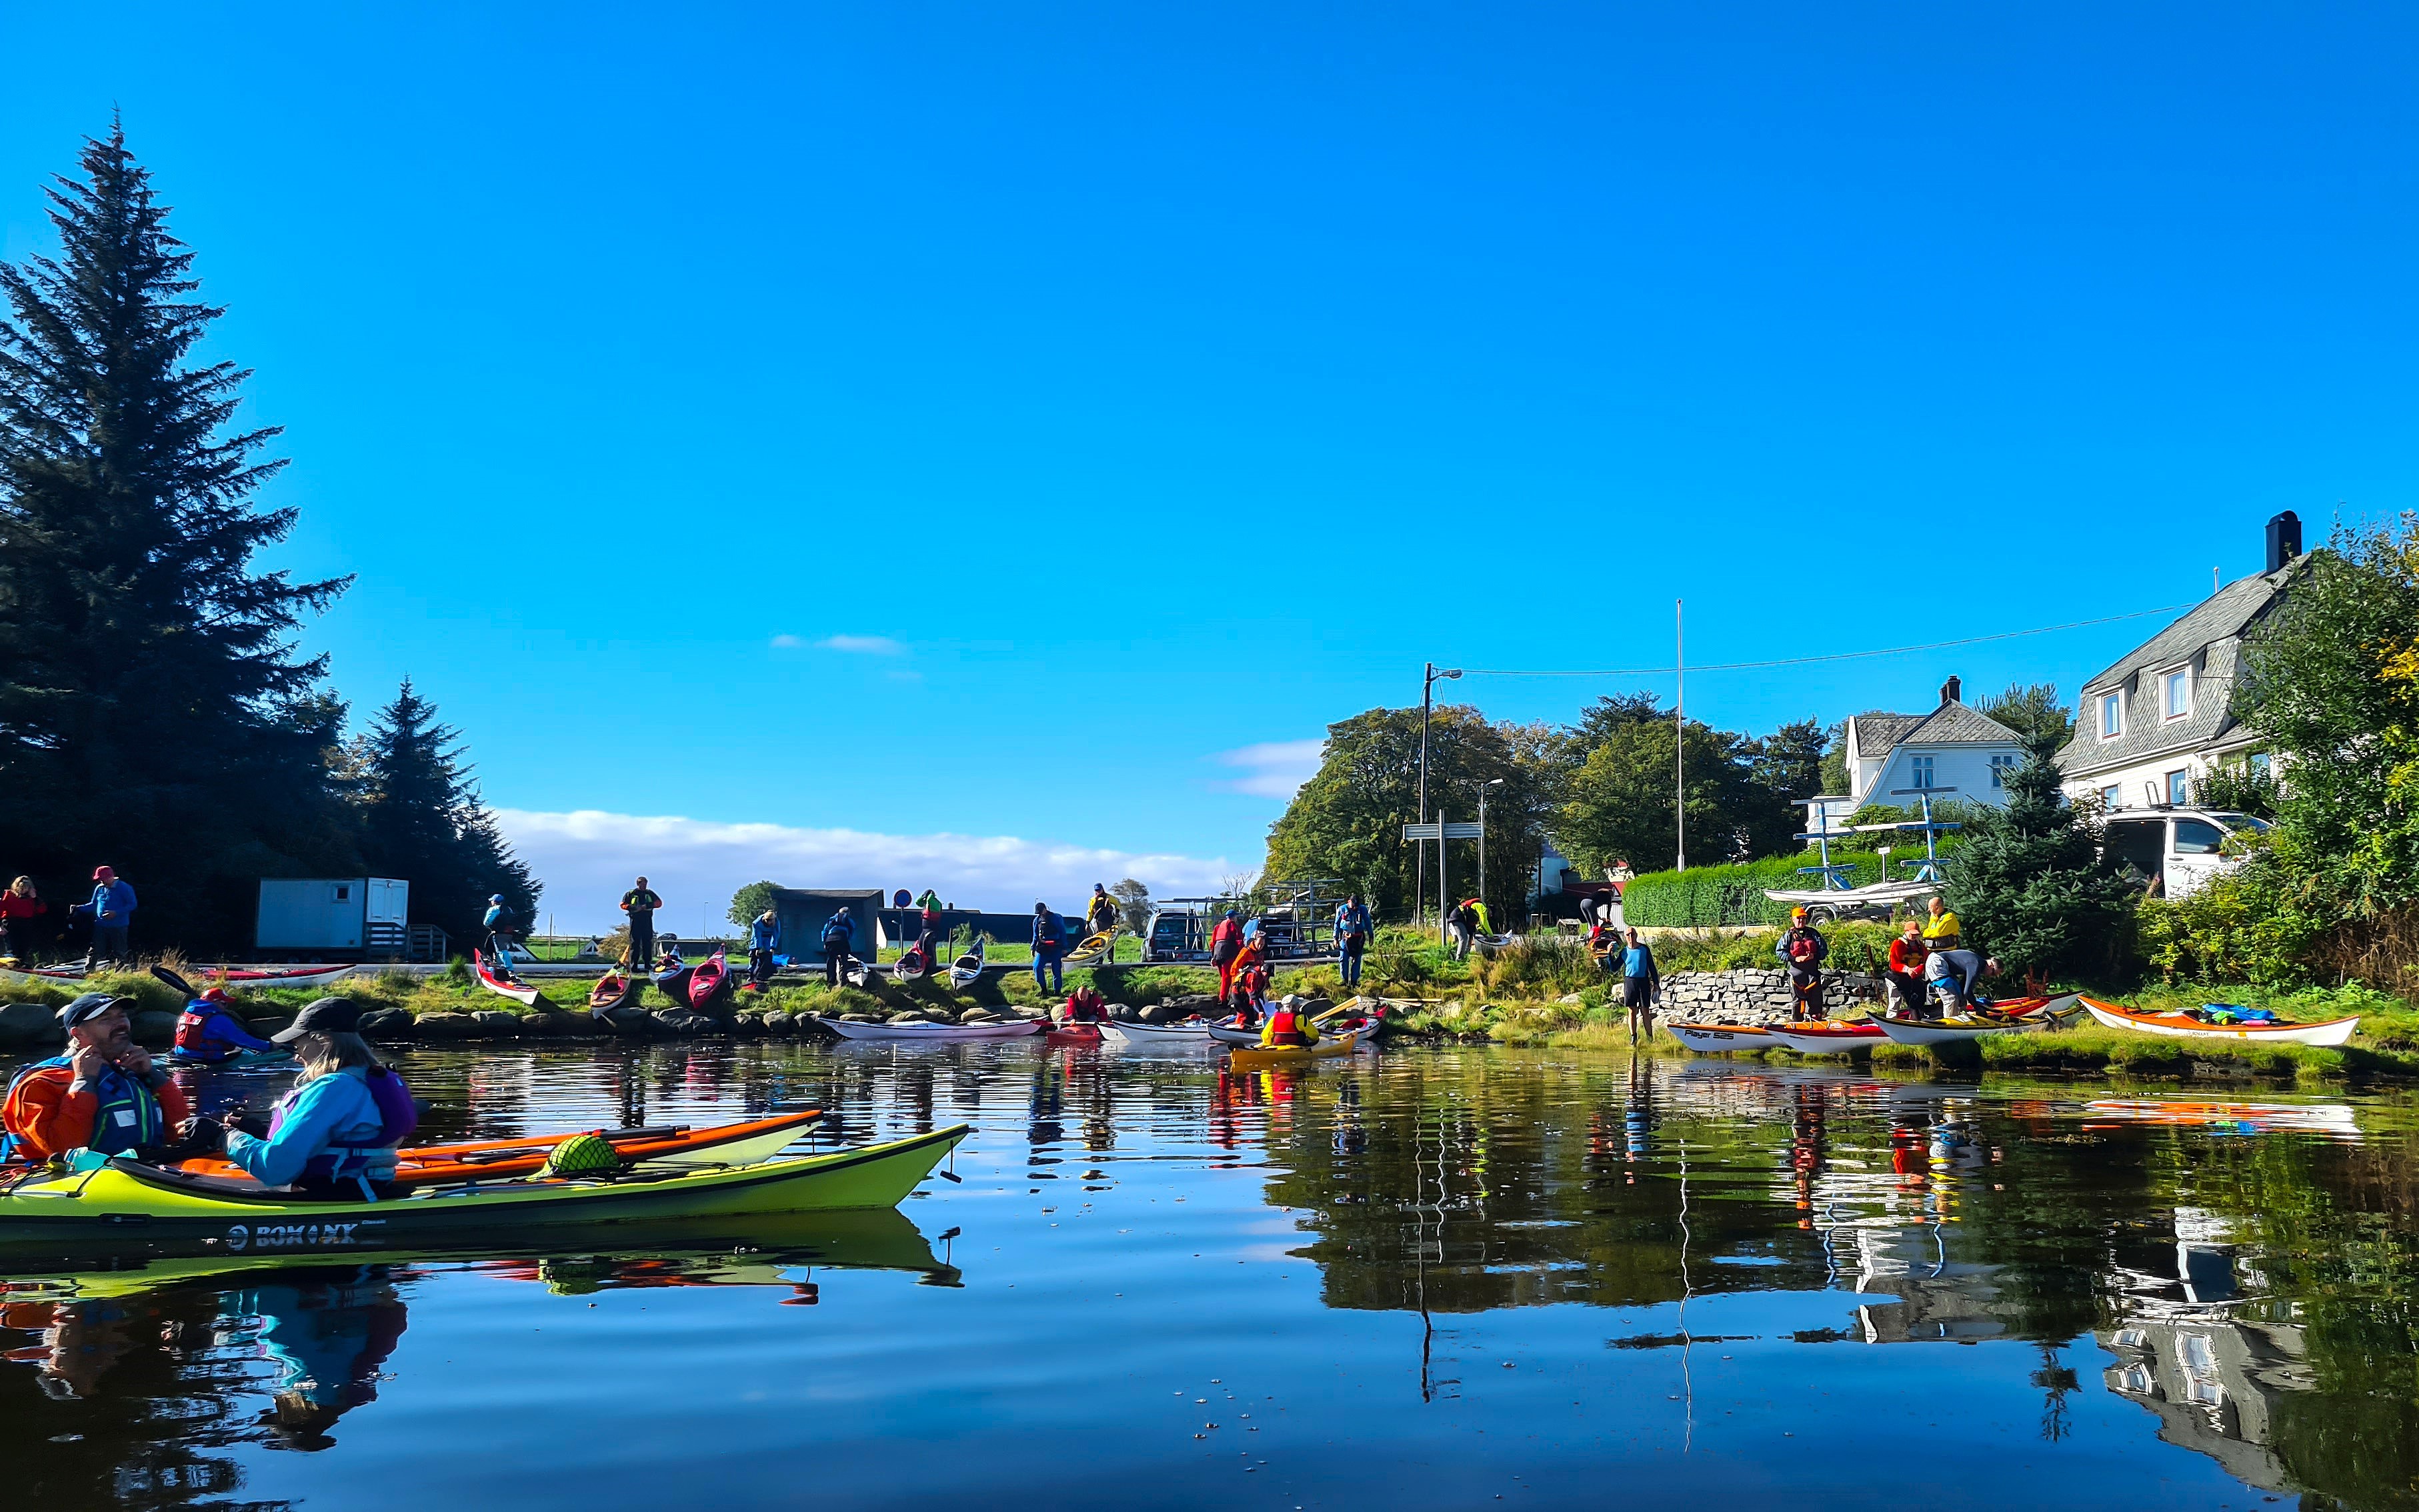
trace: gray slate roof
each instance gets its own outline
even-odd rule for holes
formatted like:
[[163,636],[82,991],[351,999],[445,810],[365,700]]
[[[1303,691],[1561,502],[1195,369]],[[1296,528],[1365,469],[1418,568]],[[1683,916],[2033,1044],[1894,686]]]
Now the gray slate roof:
[[1856,720],[1860,752],[1867,757],[1881,757],[1903,740],[1906,733],[1925,722],[1927,716],[1894,714],[1869,714],[1857,717]]
[[[2274,573],[2253,575],[2228,584],[2085,684],[2078,700],[2076,733],[2057,756],[2059,766],[2071,777],[2083,778],[2178,752],[2202,749],[2243,733],[2230,712],[2242,634],[2273,609],[2300,563],[2298,560]],[[2157,673],[2187,663],[2193,671],[2192,712],[2172,721],[2162,717]],[[2126,730],[2117,740],[2099,739],[2100,697],[2114,690],[2123,692]]]
[[1894,745],[1936,745],[2020,743],[2016,733],[1962,702],[1947,702],[1893,741]]

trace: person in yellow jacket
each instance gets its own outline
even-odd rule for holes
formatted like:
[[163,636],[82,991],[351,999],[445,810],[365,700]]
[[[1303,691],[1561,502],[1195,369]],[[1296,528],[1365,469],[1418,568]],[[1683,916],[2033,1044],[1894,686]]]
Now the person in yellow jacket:
[[1927,949],[1933,951],[1954,949],[1960,947],[1961,927],[1958,916],[1947,909],[1941,897],[1934,896],[1929,900],[1929,917],[1923,923],[1922,935]]
[[1260,1042],[1263,1047],[1310,1047],[1319,1040],[1317,1026],[1302,1011],[1304,1000],[1300,995],[1289,994],[1281,999],[1263,1024]]

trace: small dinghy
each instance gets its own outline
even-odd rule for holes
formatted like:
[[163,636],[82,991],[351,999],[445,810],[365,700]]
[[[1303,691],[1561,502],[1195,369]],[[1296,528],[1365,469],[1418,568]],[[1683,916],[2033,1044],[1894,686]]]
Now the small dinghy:
[[534,1005],[540,996],[539,989],[522,982],[513,976],[508,965],[491,962],[480,950],[474,950],[472,959],[478,980],[488,991],[527,1005]]
[[988,939],[988,935],[977,935],[971,949],[955,960],[949,967],[949,978],[952,986],[962,988],[973,986],[978,981],[985,967]]
[[717,950],[690,973],[686,987],[686,998],[689,1008],[701,1010],[713,1004],[732,988],[732,978],[724,951]]
[[2349,1041],[2359,1025],[2358,1015],[2312,1023],[2242,1018],[2225,1023],[2217,1014],[2226,1011],[2225,1004],[2174,1013],[2149,1013],[2086,996],[2079,999],[2094,1019],[2106,1026],[2170,1037],[2258,1042],[2290,1042],[2319,1046],[2341,1046]]

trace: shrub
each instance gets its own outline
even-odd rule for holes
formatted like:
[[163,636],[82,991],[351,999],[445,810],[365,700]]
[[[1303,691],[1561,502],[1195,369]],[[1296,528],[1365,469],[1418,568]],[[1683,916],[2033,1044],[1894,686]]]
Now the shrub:
[[1481,957],[1472,973],[1473,980],[1491,995],[1502,997],[1557,997],[1602,985],[1603,972],[1593,954],[1579,940],[1548,935],[1524,936],[1488,958]]

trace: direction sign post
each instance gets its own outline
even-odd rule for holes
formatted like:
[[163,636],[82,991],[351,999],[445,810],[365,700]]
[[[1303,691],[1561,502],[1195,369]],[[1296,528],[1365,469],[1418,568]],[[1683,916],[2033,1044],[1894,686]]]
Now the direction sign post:
[[1483,840],[1483,823],[1448,823],[1441,813],[1437,821],[1424,824],[1407,824],[1402,826],[1402,838],[1405,841],[1422,843],[1432,841],[1439,844],[1440,926],[1441,932],[1449,902],[1449,888],[1445,860],[1445,843],[1452,840]]

